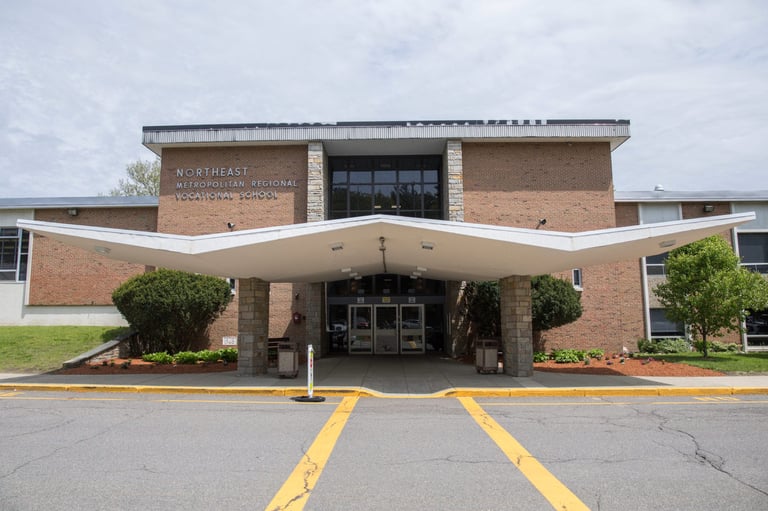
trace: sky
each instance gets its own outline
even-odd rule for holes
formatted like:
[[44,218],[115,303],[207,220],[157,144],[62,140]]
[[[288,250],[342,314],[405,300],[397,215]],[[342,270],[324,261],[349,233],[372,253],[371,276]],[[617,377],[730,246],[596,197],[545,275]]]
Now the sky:
[[764,0],[640,0],[636,1],[508,0],[167,0],[0,0],[0,197],[82,197],[108,194],[125,175],[128,163],[155,158],[141,143],[142,126],[192,124],[422,120],[629,119],[632,137],[613,153],[614,187],[619,191],[650,190],[660,183],[668,190],[768,190],[768,29],[768,3]]

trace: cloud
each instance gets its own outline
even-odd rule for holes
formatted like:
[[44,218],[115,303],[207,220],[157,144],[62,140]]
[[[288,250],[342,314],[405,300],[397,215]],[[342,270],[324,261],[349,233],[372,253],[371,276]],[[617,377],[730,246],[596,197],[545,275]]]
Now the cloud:
[[67,2],[30,0],[5,4],[0,19],[0,170],[5,178],[2,196],[73,196],[106,193],[123,177],[126,164],[154,156],[140,144],[143,125],[249,122],[326,122],[348,120],[630,118],[633,138],[614,153],[615,184],[619,190],[650,189],[659,181],[668,189],[739,189],[743,182],[758,183],[764,173],[760,143],[765,139],[768,105],[763,98],[768,76],[767,6],[761,1],[705,1],[591,2],[587,4],[565,1],[283,1],[158,1],[75,0]]

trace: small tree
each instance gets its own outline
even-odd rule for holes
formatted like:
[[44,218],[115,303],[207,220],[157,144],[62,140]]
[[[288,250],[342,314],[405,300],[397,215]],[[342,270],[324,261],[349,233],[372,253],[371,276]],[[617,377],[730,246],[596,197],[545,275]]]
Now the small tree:
[[471,282],[467,285],[466,292],[469,319],[477,326],[478,334],[484,337],[497,337],[501,335],[500,316],[500,295],[498,281],[483,281],[481,282]]
[[229,284],[221,278],[193,274],[179,271],[162,269],[133,277],[124,283],[113,292],[112,299],[117,308],[139,335],[138,354],[166,351],[172,354],[194,348],[208,347],[205,340],[208,327],[226,308],[231,300],[231,292]]
[[565,280],[546,275],[532,277],[531,284],[533,344],[534,351],[544,351],[544,344],[542,340],[542,332],[554,328],[576,321],[582,314],[582,307],[580,301],[580,293],[576,291],[571,283]]
[[[572,284],[564,280],[555,278],[550,275],[534,276],[531,281],[532,305],[532,326],[535,351],[543,351],[543,346],[541,340],[541,332],[547,330],[573,322],[581,316],[582,312],[580,301],[580,294],[573,288]],[[478,325],[478,333],[483,336],[497,336],[501,335],[500,304],[500,294],[497,280],[488,282],[473,282],[468,285],[467,292],[468,311],[470,319]]]
[[655,291],[670,320],[684,323],[690,328],[694,338],[702,341],[703,356],[708,357],[708,338],[723,336],[726,331],[741,331],[743,322],[749,310],[760,310],[768,307],[768,283],[762,276],[740,267],[738,257],[724,239],[718,236],[713,236],[676,249],[670,252],[665,264],[667,280],[656,287]]
[[110,191],[110,196],[159,196],[160,180],[160,159],[158,157],[153,161],[136,161],[126,166],[127,179],[120,179],[118,186]]

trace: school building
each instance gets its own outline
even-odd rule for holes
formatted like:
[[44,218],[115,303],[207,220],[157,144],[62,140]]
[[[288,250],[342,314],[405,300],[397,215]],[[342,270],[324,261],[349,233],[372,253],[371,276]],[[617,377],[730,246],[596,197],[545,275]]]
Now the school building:
[[[111,292],[129,277],[159,266],[230,278],[234,299],[223,316],[213,324],[209,335],[212,347],[238,346],[241,375],[266,372],[267,339],[287,337],[303,346],[311,343],[320,357],[336,353],[351,356],[423,355],[436,351],[458,356],[466,351],[474,328],[467,322],[462,298],[467,281],[498,280],[501,288],[503,364],[507,373],[524,377],[532,372],[530,276],[547,273],[571,280],[581,294],[583,317],[571,324],[545,333],[548,348],[602,348],[609,352],[635,349],[638,338],[682,336],[685,328],[667,321],[652,289],[663,278],[665,253],[674,248],[716,233],[727,236],[746,266],[768,274],[768,191],[721,192],[614,191],[611,154],[630,138],[630,121],[618,120],[350,122],[327,124],[261,124],[150,126],[143,129],[143,144],[161,159],[160,197],[77,197],[0,199],[0,324],[125,324],[111,302]],[[755,311],[743,335],[727,338],[751,350],[768,349],[768,312]]]

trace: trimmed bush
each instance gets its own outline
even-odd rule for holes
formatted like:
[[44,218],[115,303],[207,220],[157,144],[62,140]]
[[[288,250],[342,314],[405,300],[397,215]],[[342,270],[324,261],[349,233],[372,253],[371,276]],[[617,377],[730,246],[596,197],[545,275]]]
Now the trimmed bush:
[[546,362],[549,358],[549,356],[544,352],[535,352],[533,356],[533,361],[536,362]]
[[198,360],[198,353],[189,351],[178,352],[174,357],[174,359],[177,364],[196,364]]
[[224,348],[219,350],[220,359],[226,362],[237,362],[238,358],[238,350],[233,348]]
[[159,364],[172,364],[174,360],[173,356],[172,356],[166,352],[160,352],[147,354],[142,355],[142,360]]
[[600,349],[592,349],[586,352],[587,357],[597,359],[602,359],[604,356],[604,350]]
[[580,350],[570,349],[561,349],[559,350],[554,350],[552,353],[554,359],[556,363],[577,363],[583,360],[585,356],[585,352]]
[[112,301],[129,323],[138,333],[138,340],[133,349],[136,355],[166,351],[171,354],[195,348],[199,349],[207,346],[206,332],[209,326],[226,308],[231,300],[230,286],[224,279],[171,270],[161,269],[132,277],[113,292]]
[[214,351],[207,350],[203,350],[196,353],[198,360],[205,362],[217,362],[221,357],[220,350]]
[[685,339],[677,338],[675,339],[653,339],[655,340],[641,339],[638,342],[638,351],[642,353],[653,354],[684,353],[690,352],[691,350],[690,344]]

